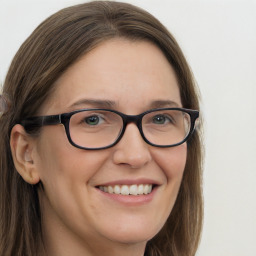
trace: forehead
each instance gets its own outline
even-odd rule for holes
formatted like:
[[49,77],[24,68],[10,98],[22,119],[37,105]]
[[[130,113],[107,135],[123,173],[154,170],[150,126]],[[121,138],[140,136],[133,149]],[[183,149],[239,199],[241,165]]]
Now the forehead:
[[55,85],[55,90],[51,98],[46,105],[46,111],[71,111],[70,107],[76,102],[85,99],[101,100],[104,99],[114,102],[120,108],[129,105],[131,112],[134,107],[142,108],[147,105],[150,101],[163,100],[169,100],[174,101],[180,104],[180,95],[175,73],[168,61],[160,49],[152,43],[145,41],[131,41],[123,39],[113,39],[101,44],[91,51],[82,57],[73,65],[58,79]]

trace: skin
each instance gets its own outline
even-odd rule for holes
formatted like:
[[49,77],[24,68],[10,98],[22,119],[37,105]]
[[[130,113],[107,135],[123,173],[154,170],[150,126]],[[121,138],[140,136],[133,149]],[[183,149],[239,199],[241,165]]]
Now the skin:
[[[60,255],[64,256],[73,255],[80,256],[89,255],[129,255],[142,256],[144,252],[147,241],[157,234],[164,224],[174,205],[180,185],[186,161],[187,149],[186,143],[172,148],[159,148],[148,145],[142,138],[135,124],[131,123],[127,127],[124,136],[118,144],[108,149],[92,151],[77,149],[68,142],[63,125],[44,126],[38,138],[30,138],[19,124],[13,128],[11,138],[11,145],[16,167],[19,172],[27,183],[36,184],[40,179],[45,190],[39,190],[39,195],[41,207],[45,254],[49,256]],[[115,39],[103,43],[84,56],[61,76],[56,83],[54,92],[39,112],[43,115],[58,114],[84,108],[97,107],[105,107],[97,104],[82,103],[83,99],[107,100],[112,102],[111,106],[104,106],[128,114],[138,114],[154,107],[182,106],[177,81],[173,69],[159,48],[148,42],[133,42],[123,39]],[[101,184],[123,180],[136,180],[145,178],[154,180],[158,185],[151,202],[134,205],[121,203],[106,197],[95,187]],[[152,104],[156,101],[163,101],[160,105]],[[165,105],[167,100],[174,103]]]

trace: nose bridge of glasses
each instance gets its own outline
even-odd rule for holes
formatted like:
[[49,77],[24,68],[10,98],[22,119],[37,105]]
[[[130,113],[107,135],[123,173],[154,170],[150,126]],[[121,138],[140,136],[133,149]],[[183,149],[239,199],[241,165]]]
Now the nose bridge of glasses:
[[127,125],[131,123],[135,124],[139,130],[142,135],[141,124],[142,114],[136,115],[127,115],[123,114],[122,116],[124,124],[124,128],[123,126],[124,132],[125,130]]
[[123,119],[126,124],[133,123],[137,125],[140,123],[141,115],[125,115],[124,114]]
[[[143,141],[147,143],[148,143],[145,139],[145,135],[144,137],[141,125],[142,127],[142,119],[144,115],[144,113],[137,115],[127,115],[123,114],[122,116],[124,124],[122,134],[120,138],[121,140],[126,131],[129,124],[129,133],[128,137],[130,136],[131,136],[138,142],[138,138],[137,136],[141,136],[141,138],[139,141]],[[132,142],[131,137],[130,137],[129,141]],[[136,132],[136,128],[138,129]],[[138,147],[138,146],[139,145],[135,146]],[[130,126],[131,125],[133,126]],[[136,126],[138,127],[135,127]]]
[[132,123],[136,126],[137,126],[138,129],[140,134],[141,134],[142,138],[144,138],[141,126],[141,120],[143,116],[143,114],[135,115],[130,115],[122,114],[123,124],[123,129],[122,136],[124,135],[127,125]]

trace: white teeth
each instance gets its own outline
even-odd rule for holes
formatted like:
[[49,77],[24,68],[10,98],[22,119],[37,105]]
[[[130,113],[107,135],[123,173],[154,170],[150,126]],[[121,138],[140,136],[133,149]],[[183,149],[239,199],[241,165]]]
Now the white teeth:
[[131,185],[130,188],[130,194],[133,195],[137,195],[137,189],[138,191],[137,186],[138,185]]
[[148,193],[149,189],[149,185],[145,185],[143,189],[143,193],[146,194]]
[[121,194],[124,195],[129,195],[129,191],[130,193],[129,188],[127,185],[123,185],[121,188]]
[[108,187],[108,191],[107,192],[112,194],[114,191],[113,187],[109,186]]
[[121,191],[120,186],[116,185],[114,187],[114,193],[116,194],[120,194]]
[[115,185],[114,187],[112,186],[100,186],[99,189],[107,193],[113,194],[112,193],[116,194],[127,195],[139,195],[146,194],[144,195],[151,193],[152,189],[152,184],[140,184],[138,185],[135,184],[131,185]]
[[138,187],[138,192],[136,192],[140,195],[142,195],[144,192],[144,187],[141,183]]

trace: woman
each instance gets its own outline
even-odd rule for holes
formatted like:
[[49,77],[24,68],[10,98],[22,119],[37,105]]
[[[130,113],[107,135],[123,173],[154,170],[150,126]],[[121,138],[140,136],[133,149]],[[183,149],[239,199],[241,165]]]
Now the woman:
[[23,44],[14,58],[5,81],[1,100],[2,114],[0,121],[1,202],[0,255],[41,255],[45,256],[66,255],[194,255],[198,246],[202,222],[201,162],[201,146],[199,130],[195,128],[199,109],[198,96],[189,67],[176,41],[161,23],[145,11],[125,3],[97,1],[64,9],[44,21]]

